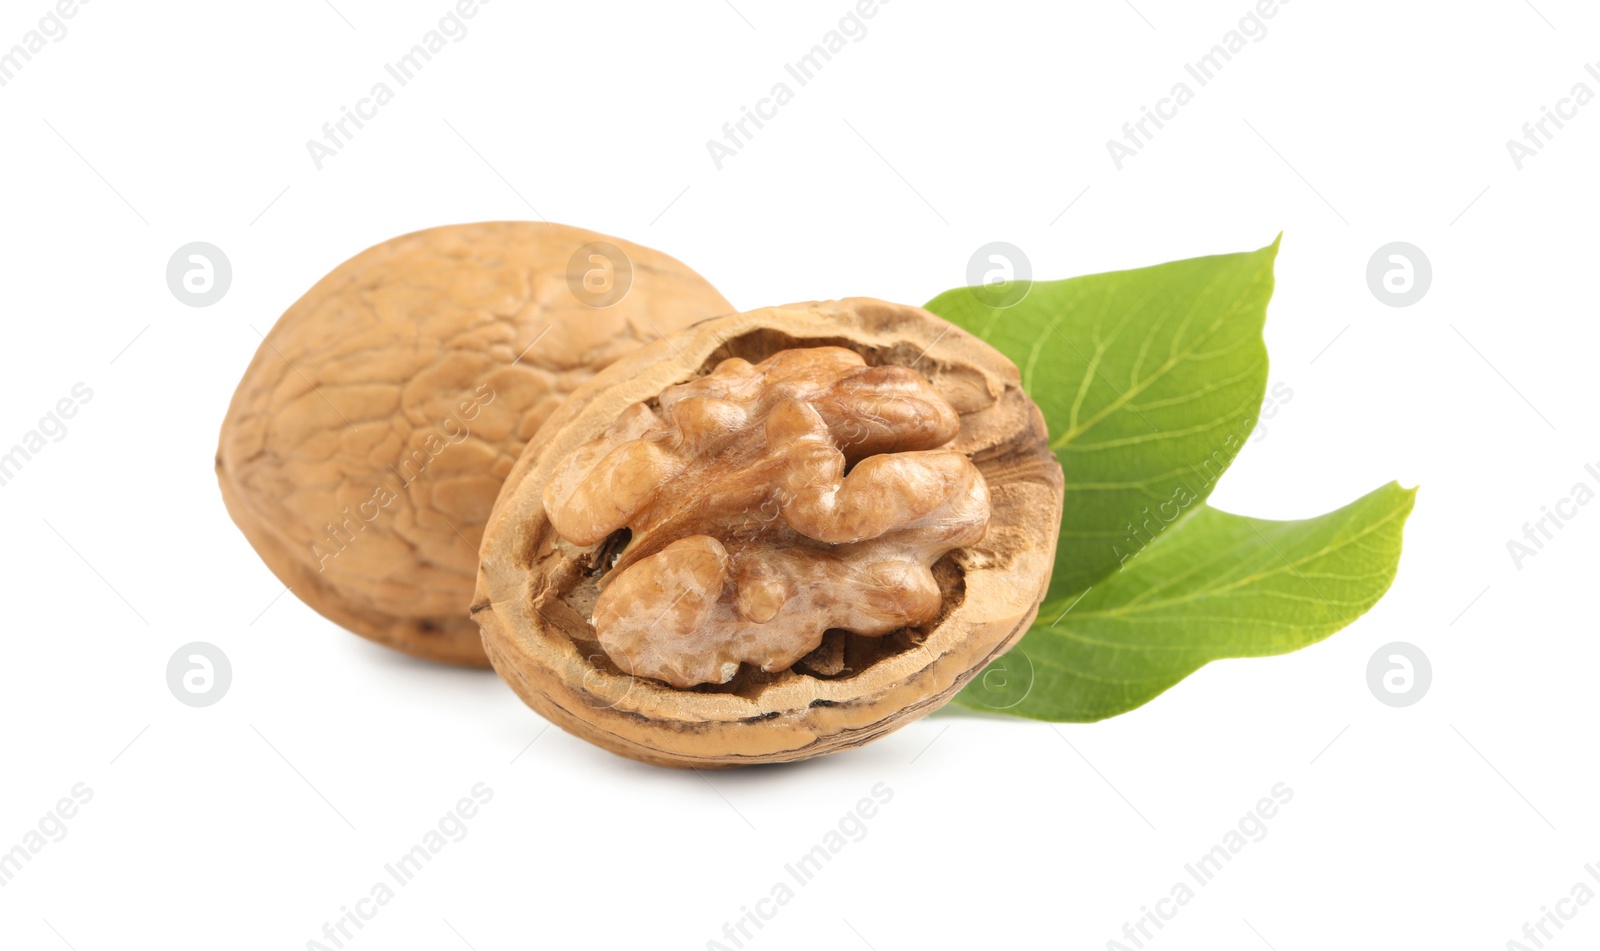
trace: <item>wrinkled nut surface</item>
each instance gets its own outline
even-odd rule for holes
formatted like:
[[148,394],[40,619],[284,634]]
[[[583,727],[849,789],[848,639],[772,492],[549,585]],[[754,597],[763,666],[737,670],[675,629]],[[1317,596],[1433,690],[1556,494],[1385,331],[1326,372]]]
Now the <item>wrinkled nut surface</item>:
[[548,422],[511,472],[485,533],[474,609],[492,663],[532,708],[571,732],[620,754],[663,765],[709,767],[796,760],[864,744],[936,708],[1026,632],[1049,580],[1064,483],[1037,407],[1022,393],[1017,368],[988,345],[919,308],[856,298],[717,317],[628,355],[579,388]]
[[980,541],[989,520],[989,495],[982,476],[966,455],[942,447],[958,433],[959,417],[918,372],[900,366],[870,367],[851,349],[825,347],[782,350],[755,366],[741,358],[727,358],[705,377],[667,389],[657,400],[659,411],[636,402],[604,434],[567,456],[543,490],[544,507],[559,536],[576,545],[594,545],[623,529],[631,539],[603,577],[592,617],[600,645],[620,669],[682,687],[730,681],[744,662],[768,672],[786,669],[819,646],[829,628],[875,637],[931,621],[943,602],[930,566],[947,551]]
[[419,657],[468,665],[486,665],[478,629],[468,616],[482,531],[500,487],[527,441],[566,396],[619,356],[695,321],[733,310],[720,294],[685,265],[659,252],[584,230],[547,223],[499,222],[443,227],[412,233],[370,248],[337,267],[291,306],[267,335],[242,379],[223,425],[215,468],[231,517],[280,580],[316,611],[363,636]]

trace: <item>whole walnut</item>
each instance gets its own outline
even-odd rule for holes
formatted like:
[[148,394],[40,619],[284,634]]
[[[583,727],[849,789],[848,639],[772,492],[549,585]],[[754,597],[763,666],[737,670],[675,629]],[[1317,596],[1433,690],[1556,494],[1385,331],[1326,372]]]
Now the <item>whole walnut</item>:
[[618,239],[548,222],[496,222],[434,228],[398,237],[362,252],[334,269],[285,312],[264,339],[239,385],[222,427],[216,467],[227,510],[269,567],[290,590],[322,615],[367,638],[416,656],[466,665],[487,665],[478,629],[468,616],[481,535],[498,491],[524,446],[555,409],[597,371],[640,345],[732,308],[706,281],[672,257]]
[[669,766],[717,767],[801,759],[866,743],[938,707],[1028,630],[1049,581],[1062,503],[1063,479],[1039,410],[1023,392],[1017,367],[984,342],[921,309],[866,298],[759,310],[714,318],[627,355],[583,385],[548,421],[507,478],[484,537],[474,610],[492,664],[530,706],[556,724],[615,753]]

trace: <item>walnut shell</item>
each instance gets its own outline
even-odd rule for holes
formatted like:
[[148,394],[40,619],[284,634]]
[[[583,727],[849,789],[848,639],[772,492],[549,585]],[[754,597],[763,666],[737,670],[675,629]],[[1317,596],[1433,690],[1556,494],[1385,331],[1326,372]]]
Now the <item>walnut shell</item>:
[[[864,298],[757,310],[716,318],[635,351],[596,375],[555,412],[515,465],[498,499],[483,541],[473,612],[493,666],[534,710],[570,732],[618,754],[661,765],[707,768],[799,760],[864,744],[934,710],[1026,633],[1049,581],[1062,505],[1063,471],[1050,449],[1042,414],[1021,389],[1017,367],[981,340],[918,308]],[[603,574],[619,559],[618,536],[585,547],[560,537],[543,504],[545,489],[573,456],[639,404],[654,405],[669,388],[706,376],[728,357],[757,363],[782,350],[842,346],[872,365],[915,368],[959,416],[959,429],[947,447],[965,455],[983,476],[992,503],[982,540],[947,553],[933,565],[943,604],[933,622],[873,638],[830,629],[813,652],[791,669],[768,671],[746,664],[729,681],[684,688],[622,671],[604,652],[591,619]]]
[[[421,658],[486,667],[479,629],[467,616],[477,569],[477,547],[499,487],[528,440],[564,399],[600,369],[641,344],[733,308],[707,282],[677,260],[647,248],[573,227],[535,222],[494,222],[433,228],[398,237],[362,252],[334,269],[288,309],[269,332],[242,378],[222,427],[215,467],[226,506],[238,526],[278,578],[313,609],[357,634]],[[605,294],[584,282],[592,260],[612,285]],[[576,253],[598,242],[610,263]]]

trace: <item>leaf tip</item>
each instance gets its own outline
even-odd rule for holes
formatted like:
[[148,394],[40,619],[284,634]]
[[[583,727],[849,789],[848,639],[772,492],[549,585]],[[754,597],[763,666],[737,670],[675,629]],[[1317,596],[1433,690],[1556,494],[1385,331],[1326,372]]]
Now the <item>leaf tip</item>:
[[1403,494],[1408,502],[1414,500],[1420,488],[1420,484],[1407,487],[1401,484],[1399,480],[1393,480],[1384,487]]
[[1420,488],[1420,484],[1412,486],[1408,488],[1400,485],[1396,480],[1395,485],[1397,489],[1404,493],[1407,512],[1408,516],[1414,508],[1417,495]]

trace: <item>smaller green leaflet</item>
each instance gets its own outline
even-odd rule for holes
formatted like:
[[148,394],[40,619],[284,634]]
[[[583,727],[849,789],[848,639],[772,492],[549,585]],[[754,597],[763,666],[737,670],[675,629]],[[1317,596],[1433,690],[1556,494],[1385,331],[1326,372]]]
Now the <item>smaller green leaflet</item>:
[[1137,708],[1211,660],[1283,653],[1309,645],[1348,625],[1378,601],[1393,580],[1415,491],[1390,484],[1324,516],[1294,521],[1267,521],[1218,511],[1204,501],[1255,426],[1268,379],[1262,328],[1272,287],[1276,242],[1257,251],[1184,260],[1146,268],[1031,284],[1020,302],[998,305],[1017,296],[979,287],[953,290],[933,299],[926,308],[986,340],[1020,366],[1024,387],[1043,412],[1066,477],[1065,507],[1052,582],[1038,618],[1018,647],[985,670],[954,699],[966,707],[1050,720],[1093,721]]

